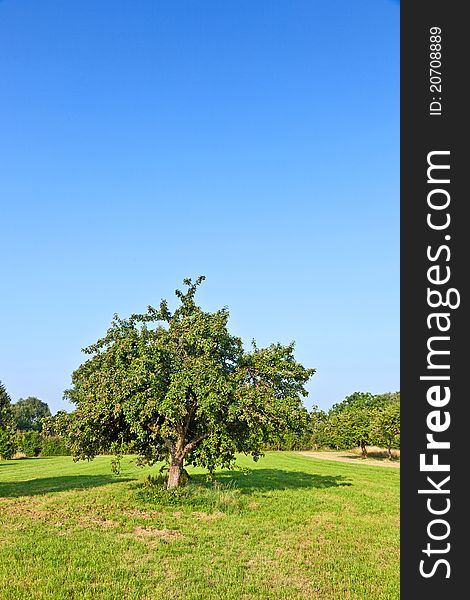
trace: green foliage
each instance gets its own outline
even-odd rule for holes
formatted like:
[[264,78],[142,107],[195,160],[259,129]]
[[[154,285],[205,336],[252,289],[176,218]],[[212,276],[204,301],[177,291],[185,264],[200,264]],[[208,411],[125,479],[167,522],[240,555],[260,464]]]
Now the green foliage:
[[41,419],[42,431],[32,429],[24,431],[18,430],[16,434],[16,438],[17,450],[28,457],[47,456],[65,456],[70,455],[70,451],[67,445],[67,438],[61,434],[61,429],[65,428],[60,424],[66,421],[68,416],[65,411],[61,411],[55,416],[46,416]]
[[384,405],[387,401],[389,394],[373,395],[369,392],[355,392],[344,399],[341,403],[333,405],[330,411],[330,414],[340,414],[347,411],[374,410],[379,407]]
[[387,448],[391,457],[391,448],[400,448],[400,405],[399,400],[389,402],[374,414],[371,424],[371,434],[376,444]]
[[322,410],[318,410],[318,407],[314,406],[310,414],[310,448],[314,448],[317,449],[328,445],[329,440],[326,431],[326,425],[328,418],[328,414]]
[[302,407],[299,416],[296,427],[288,430],[285,430],[281,428],[275,434],[270,442],[265,445],[265,450],[292,451],[309,450],[312,446],[312,431],[311,427],[310,416],[306,408]]
[[0,458],[7,459],[11,458],[16,453],[15,433],[11,409],[11,400],[2,382],[0,380]]
[[15,434],[14,430],[11,426],[7,426],[0,429],[0,458],[9,460],[8,459],[12,458],[16,451]]
[[31,430],[27,431],[18,431],[16,435],[16,441],[17,451],[24,454],[28,457],[36,457],[40,455],[43,447],[43,437],[39,431]]
[[400,392],[398,391],[396,392],[388,392],[377,396],[379,403],[381,406],[385,406],[389,404],[398,403],[399,405],[400,401]]
[[65,438],[61,436],[56,435],[54,436],[43,436],[42,441],[42,445],[41,456],[66,456],[72,454],[67,446]]
[[44,417],[42,421],[42,430],[44,435],[53,437],[62,435],[67,433],[70,421],[71,415],[62,409],[55,414],[57,415]]
[[372,433],[371,428],[372,422],[375,412],[381,408],[386,402],[385,395],[373,395],[368,392],[355,392],[349,396],[341,403],[333,406],[330,412],[331,419],[329,428],[332,442],[337,448],[350,448],[353,446],[360,446],[364,457],[367,453],[366,446],[372,443]]
[[71,417],[71,415],[65,411],[59,411],[56,415],[43,418],[43,443],[42,456],[65,456],[71,454],[68,436],[68,429]]
[[28,397],[24,399],[22,398],[12,405],[12,411],[16,426],[17,429],[25,431],[33,430],[38,431],[42,431],[42,422],[44,418],[51,415],[48,405],[35,397]]
[[11,410],[11,401],[10,397],[7,392],[5,387],[0,380],[0,428],[4,427],[11,424],[12,415]]
[[63,456],[70,455],[70,450],[67,448],[65,439],[58,435],[47,435],[42,432],[31,430],[27,431],[16,431],[16,450],[24,454],[28,457],[49,456]]
[[333,432],[335,445],[340,448],[350,448],[354,446],[361,446],[362,449],[371,442],[370,433],[370,427],[372,412],[370,408],[362,407],[364,408],[352,408],[332,415]]
[[205,312],[194,302],[195,291],[204,278],[200,276],[194,284],[190,279],[184,280],[187,292],[175,291],[181,303],[174,313],[170,312],[166,301],[162,301],[158,309],[149,306],[145,314],[135,314],[125,320],[115,316],[106,336],[84,350],[91,357],[72,374],[72,387],[64,395],[77,406],[67,425],[70,446],[75,459],[89,459],[106,450],[117,454],[130,450],[140,455],[141,459],[149,464],[166,458],[174,469],[170,474],[169,485],[177,485],[184,461],[213,470],[218,466],[227,467],[232,466],[236,452],[252,455],[255,460],[262,455],[263,448],[286,431],[301,431],[305,416],[301,398],[308,394],[304,386],[315,370],[306,368],[294,359],[294,345],[273,344],[266,348],[258,348],[254,341],[250,351],[245,351],[239,338],[230,334],[227,327],[229,314],[225,307],[213,313]]
[[342,402],[333,406],[327,414],[313,411],[312,415],[313,425],[312,424],[314,446],[319,447],[323,446],[338,449],[348,449],[358,445],[366,455],[366,445],[373,444],[390,448],[399,448],[400,418],[400,392],[373,395],[367,392],[355,392],[349,396]]

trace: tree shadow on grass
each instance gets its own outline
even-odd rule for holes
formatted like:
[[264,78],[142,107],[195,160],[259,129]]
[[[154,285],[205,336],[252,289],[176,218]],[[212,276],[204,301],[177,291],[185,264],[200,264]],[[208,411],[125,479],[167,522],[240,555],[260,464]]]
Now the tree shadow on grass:
[[120,478],[110,475],[80,475],[78,476],[63,476],[32,479],[24,481],[0,482],[0,497],[8,497],[31,496],[41,495],[56,492],[85,489],[117,483],[131,480],[128,478]]
[[378,461],[391,462],[399,463],[400,459],[396,457],[389,458],[387,454],[378,452],[368,452],[367,457],[364,457],[360,454],[348,454],[340,456],[340,458],[356,460],[359,462],[362,462],[367,465],[368,463],[368,459],[373,459]]
[[[247,472],[235,470],[227,470],[215,473],[215,479],[225,485],[232,483],[235,487],[248,494],[257,491],[265,491],[295,489],[318,489],[347,486],[351,486],[350,480],[343,476],[328,476],[295,471],[289,471],[277,469],[254,469]],[[191,482],[203,484],[206,480],[204,475],[191,475]]]

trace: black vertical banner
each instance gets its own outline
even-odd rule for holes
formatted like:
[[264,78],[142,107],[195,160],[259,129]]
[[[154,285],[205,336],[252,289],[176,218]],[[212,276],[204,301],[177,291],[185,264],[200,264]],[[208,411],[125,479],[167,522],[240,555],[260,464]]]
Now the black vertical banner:
[[405,599],[461,598],[469,596],[468,581],[470,574],[466,544],[469,533],[467,512],[470,507],[470,449],[469,394],[467,381],[470,377],[468,291],[470,255],[470,220],[466,219],[470,202],[468,152],[470,99],[467,95],[469,26],[464,14],[465,2],[407,1],[401,3],[401,387],[402,423],[401,511],[401,597]]

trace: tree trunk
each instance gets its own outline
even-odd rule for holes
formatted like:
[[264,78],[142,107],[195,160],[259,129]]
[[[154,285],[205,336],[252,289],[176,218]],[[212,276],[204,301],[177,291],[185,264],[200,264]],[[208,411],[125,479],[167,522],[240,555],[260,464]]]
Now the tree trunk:
[[183,463],[185,454],[184,447],[184,431],[179,431],[176,441],[170,443],[169,447],[170,451],[170,463],[167,486],[167,489],[177,488],[181,483],[181,477],[183,469]]
[[171,465],[170,465],[167,485],[167,489],[179,487],[183,468],[183,459],[178,459],[174,457],[171,461]]
[[[180,486],[182,482],[183,467],[184,459],[195,446],[199,442],[206,438],[209,434],[203,434],[197,437],[185,444],[184,436],[185,436],[186,428],[179,432],[176,442],[169,442],[167,445],[170,451],[170,465],[167,485],[167,489],[175,488]],[[185,476],[183,483],[188,479]]]
[[361,440],[361,446],[362,456],[363,458],[367,458],[367,452],[366,445],[364,440]]
[[388,457],[390,461],[392,458],[391,446],[388,446]]

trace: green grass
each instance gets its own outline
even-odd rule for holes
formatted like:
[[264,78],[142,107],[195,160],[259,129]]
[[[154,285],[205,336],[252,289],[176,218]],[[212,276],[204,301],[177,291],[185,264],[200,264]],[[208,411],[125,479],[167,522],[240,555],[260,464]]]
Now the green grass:
[[202,469],[189,469],[191,480],[187,489],[169,498],[156,489],[138,484],[159,469],[139,469],[128,456],[123,460],[120,478],[112,476],[109,457],[100,457],[89,463],[73,463],[69,456],[0,462],[0,599],[68,599],[144,600],[149,599],[230,600],[269,599],[362,600],[388,600],[399,599],[399,470],[313,459],[292,453],[271,452],[257,463],[241,456],[238,464],[251,469],[248,473],[223,471],[216,474],[217,484],[206,484]]

